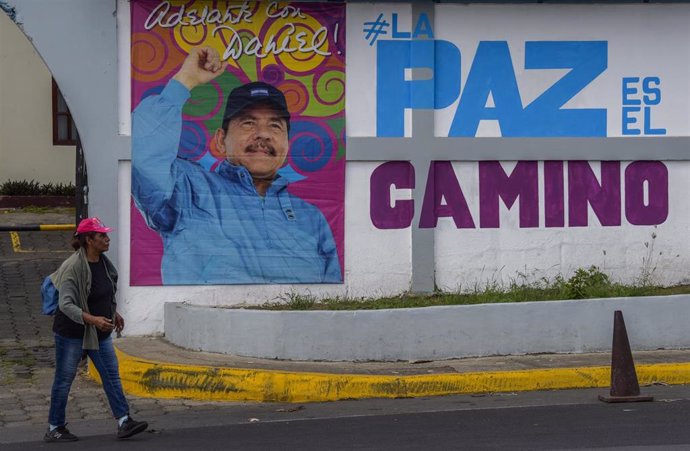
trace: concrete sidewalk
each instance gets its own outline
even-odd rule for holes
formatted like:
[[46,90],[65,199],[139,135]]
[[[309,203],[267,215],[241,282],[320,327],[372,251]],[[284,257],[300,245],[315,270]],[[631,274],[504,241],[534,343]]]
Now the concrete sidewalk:
[[[170,344],[161,338],[123,338],[115,342],[120,355],[120,369],[126,391],[142,397],[169,398],[185,398],[214,401],[320,402],[345,399],[422,397],[455,394],[489,393],[578,388],[604,388],[610,385],[610,354],[578,354],[509,356],[437,361],[405,362],[299,362],[259,359],[185,350]],[[640,385],[690,384],[690,350],[659,350],[634,353]]]
[[[233,401],[317,402],[344,399],[422,397],[435,395],[510,392],[572,388],[601,388],[603,394],[610,383],[610,354],[562,355],[540,355],[435,361],[378,363],[374,362],[296,362],[256,359],[183,350],[167,343],[163,338],[126,337],[114,340],[120,354],[120,370],[134,417],[153,417],[199,409],[219,409]],[[0,232],[0,428],[45,424],[54,369],[52,318],[40,315],[40,281],[70,254],[70,232]],[[659,350],[634,353],[640,385],[690,384],[690,350]],[[86,375],[85,369],[74,383],[68,410],[70,421],[82,419],[97,420],[110,418],[109,408],[101,387]],[[14,211],[0,214],[0,223],[68,223],[71,219],[69,213],[43,218],[35,212],[29,219]]]

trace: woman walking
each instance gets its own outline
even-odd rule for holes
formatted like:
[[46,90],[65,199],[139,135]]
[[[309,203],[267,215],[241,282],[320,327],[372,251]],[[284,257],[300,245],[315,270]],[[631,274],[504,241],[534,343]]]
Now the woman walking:
[[50,276],[59,293],[59,307],[54,317],[53,328],[56,348],[55,359],[55,373],[51,394],[49,417],[49,428],[44,437],[45,442],[62,442],[79,440],[66,427],[65,413],[69,392],[82,356],[86,353],[99,373],[112,413],[118,421],[117,438],[127,438],[146,430],[149,424],[135,420],[129,415],[129,407],[124,395],[119,375],[117,358],[113,347],[111,335],[113,330],[119,333],[124,327],[124,320],[116,311],[115,295],[117,284],[117,271],[114,265],[104,254],[109,248],[110,239],[107,234],[111,230],[96,217],[84,219],[79,223],[72,244],[76,252],[62,263],[59,269]]

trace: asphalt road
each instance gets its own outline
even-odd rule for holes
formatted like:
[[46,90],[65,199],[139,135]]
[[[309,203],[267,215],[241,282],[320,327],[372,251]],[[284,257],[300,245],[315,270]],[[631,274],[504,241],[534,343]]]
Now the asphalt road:
[[[593,449],[660,450],[690,449],[690,429],[686,426],[690,413],[690,386],[650,387],[642,391],[655,396],[655,403],[605,404],[596,400],[597,390],[542,392],[475,397],[469,396],[396,400],[375,400],[313,404],[299,406],[260,404],[238,405],[212,412],[189,412],[151,420],[152,430],[124,442],[116,440],[113,433],[97,433],[99,426],[89,431],[89,423],[70,425],[72,432],[83,433],[81,441],[65,446],[73,450],[194,450],[276,450],[289,449],[312,450],[445,450],[452,449],[475,450],[504,449],[555,450]],[[42,443],[37,432],[22,443],[1,445],[3,450],[46,449],[60,445]]]

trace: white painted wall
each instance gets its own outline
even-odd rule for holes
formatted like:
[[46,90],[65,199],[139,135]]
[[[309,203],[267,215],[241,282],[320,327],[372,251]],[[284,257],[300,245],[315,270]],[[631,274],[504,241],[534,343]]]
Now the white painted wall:
[[[127,133],[128,90],[128,52],[121,50],[127,47],[128,15],[121,12],[130,5],[124,0],[65,0],[60,4],[35,0],[13,0],[11,4],[18,5],[25,27],[55,74],[72,106],[78,124],[84,124],[83,137],[92,186],[91,209],[107,222],[118,224],[111,253],[116,258],[121,273],[119,297],[121,309],[128,320],[127,333],[131,335],[163,333],[163,303],[173,301],[184,301],[200,305],[230,305],[244,303],[259,303],[292,293],[311,294],[315,296],[376,296],[401,293],[410,288],[410,229],[380,230],[373,227],[369,214],[369,178],[377,163],[349,162],[347,168],[345,215],[346,219],[345,280],[344,285],[255,286],[129,287],[130,144]],[[653,257],[660,283],[670,284],[688,281],[688,226],[690,219],[686,200],[690,176],[688,162],[669,162],[669,218],[656,228],[628,226],[603,228],[593,220],[588,227],[547,229],[542,226],[531,229],[520,229],[516,224],[516,208],[501,211],[501,227],[497,229],[457,229],[444,218],[436,229],[436,269],[439,286],[445,289],[471,288],[493,280],[509,281],[520,271],[533,277],[552,276],[560,272],[567,276],[576,268],[597,264],[622,281],[633,280],[649,250],[643,243],[654,243]],[[455,162],[454,166],[471,211],[476,214],[477,162]],[[357,110],[348,97],[348,136],[372,136],[357,132],[356,121],[360,119],[350,114]],[[69,15],[76,15],[69,30],[63,29]],[[348,70],[348,93],[355,86]],[[686,136],[681,124],[676,127],[677,135]],[[65,45],[72,46],[76,52],[64,54]],[[410,197],[409,191],[400,190],[396,195]],[[117,3],[117,23],[113,14]],[[507,172],[512,163],[504,162]],[[689,128],[686,115],[681,118]]]
[[9,180],[35,180],[40,183],[74,183],[75,169],[75,146],[53,146],[52,141],[52,102],[51,75],[43,61],[28,39],[6,14],[0,12],[0,183]]
[[[544,227],[544,182],[541,162],[539,179],[540,227],[519,228],[519,206],[500,206],[500,229],[479,229],[479,186],[478,163],[454,161],[453,166],[477,228],[457,229],[451,218],[441,218],[435,230],[436,280],[439,288],[448,291],[481,289],[493,283],[531,282],[544,278],[552,279],[559,274],[568,277],[578,268],[596,265],[620,282],[635,283],[644,270],[651,272],[654,282],[665,285],[690,282],[690,250],[687,243],[690,213],[685,197],[690,188],[690,162],[665,161],[669,174],[669,216],[663,224],[656,226],[631,226],[622,212],[622,226],[602,227],[590,207],[588,227]],[[344,285],[295,285],[130,287],[128,282],[129,266],[129,240],[130,164],[122,161],[119,170],[119,203],[121,240],[119,244],[121,279],[121,305],[128,316],[137,320],[128,324],[128,334],[163,333],[163,307],[166,302],[185,302],[202,306],[257,304],[296,293],[325,297],[374,297],[399,294],[411,289],[411,229],[379,230],[372,225],[369,209],[369,179],[378,162],[348,162],[346,174],[345,281]],[[361,21],[373,19],[380,12],[400,12],[400,30],[411,30],[409,5],[379,4],[360,4],[348,7],[347,136],[375,136],[375,74],[370,55],[357,51],[366,45],[361,36]],[[473,32],[483,36],[480,19],[502,7],[485,6],[474,9],[463,17]],[[440,5],[436,12],[438,24],[444,24],[449,39],[468,28],[447,25],[446,21],[455,16],[443,13],[458,5]],[[436,113],[436,136],[446,133],[458,102]],[[663,119],[673,134],[684,135],[689,129],[685,117],[672,117],[665,108]],[[546,74],[533,84],[523,81],[523,87],[533,95],[557,80]],[[538,5],[529,5],[520,10],[519,19],[524,26],[544,9]],[[120,47],[128,45],[127,18],[118,13]],[[468,42],[464,49],[463,78],[467,75],[473,52]],[[597,93],[585,97],[584,105],[602,95],[610,95],[603,86],[596,84]],[[690,9],[680,6],[674,20],[687,21]],[[501,132],[497,127],[485,126],[478,132],[489,137]],[[605,38],[616,39],[616,33],[626,27],[622,18],[617,29],[607,30]],[[391,198],[410,199],[412,190],[396,190]],[[610,121],[611,136],[619,136],[620,119]],[[579,7],[570,5],[551,13],[561,17]],[[120,114],[120,131],[130,130],[126,115]],[[129,97],[121,94],[121,112],[129,107]],[[120,86],[129,86],[128,73],[120,74]],[[509,174],[516,162],[504,161],[503,168]],[[596,16],[600,6],[588,6],[584,9]],[[533,39],[543,39],[543,30],[534,29]],[[625,17],[644,22],[643,17],[634,12]],[[681,57],[680,74],[690,70]],[[689,102],[673,103],[685,112]],[[525,31],[523,27],[510,34],[514,38]],[[599,162],[590,162],[598,176]],[[408,114],[405,134],[411,132]],[[621,174],[629,163],[621,162]],[[567,225],[567,179],[566,175],[566,221]],[[669,83],[678,80],[665,77]],[[635,5],[641,12],[644,5]],[[497,37],[490,33],[486,39]],[[620,204],[625,204],[624,193]]]
[[[440,218],[436,233],[436,257],[437,283],[442,290],[471,290],[485,287],[495,282],[506,285],[512,282],[533,282],[545,277],[552,280],[558,274],[569,276],[578,268],[594,265],[613,277],[614,282],[636,283],[645,271],[651,274],[651,281],[663,285],[671,285],[690,282],[690,251],[686,238],[690,230],[690,210],[685,199],[690,186],[690,162],[664,162],[669,171],[669,215],[665,222],[657,226],[636,226],[626,222],[625,211],[621,213],[621,226],[602,227],[590,206],[587,227],[567,227],[567,188],[566,193],[566,228],[544,228],[543,191],[544,179],[540,172],[540,227],[520,229],[518,201],[510,210],[500,203],[500,229],[457,229],[451,218]],[[476,162],[455,162],[454,167],[475,222],[479,228],[479,212],[478,171]],[[502,162],[504,170],[509,173],[515,162]],[[620,162],[622,174],[630,162]],[[599,166],[597,162],[590,162],[596,174]],[[621,203],[624,210],[625,196],[623,192]]]

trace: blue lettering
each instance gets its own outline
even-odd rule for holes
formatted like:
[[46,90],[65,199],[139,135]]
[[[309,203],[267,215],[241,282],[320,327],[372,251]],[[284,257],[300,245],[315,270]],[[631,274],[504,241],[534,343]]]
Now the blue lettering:
[[413,34],[413,38],[417,38],[425,34],[429,40],[434,38],[431,24],[428,17],[426,13],[421,13],[420,15]]
[[[458,137],[474,137],[481,120],[494,120],[498,121],[503,136],[519,136],[522,128],[522,105],[507,42],[503,41],[481,41],[479,45],[462,94],[459,105],[449,131],[449,136]],[[486,107],[490,93],[493,99],[494,107]]]
[[[442,109],[452,104],[460,92],[460,67],[461,55],[457,47],[448,41],[437,40],[401,41],[386,40],[377,42],[377,137],[404,137],[404,112],[406,108],[429,109]],[[432,72],[432,78],[423,80],[405,80],[405,72],[406,68],[429,68]]]
[[639,82],[639,77],[624,77],[622,84],[622,105],[640,105],[641,101],[636,98],[631,98],[631,96],[636,95],[638,91],[637,87],[632,87],[628,85],[635,84]]
[[645,105],[644,110],[644,135],[666,135],[666,128],[655,128],[657,129],[651,127],[651,107]]
[[638,113],[642,108],[635,106],[628,106],[622,108],[622,135],[640,135],[640,130],[636,128],[632,128],[628,125],[631,125],[637,123],[637,118],[631,114]]
[[[405,135],[405,109],[443,109],[454,103],[460,94],[459,104],[449,130],[449,136],[475,137],[481,121],[488,120],[497,121],[503,137],[553,137],[560,136],[583,137],[606,136],[607,112],[605,108],[566,108],[562,107],[607,69],[607,41],[550,41],[525,43],[525,69],[572,69],[527,106],[523,106],[507,41],[480,41],[461,94],[461,52],[452,42],[437,40],[404,40],[377,41],[377,137],[400,137]],[[624,105],[636,105],[641,103],[637,97],[639,78],[623,78],[622,94]],[[658,78],[651,76],[643,87],[646,101],[660,103],[661,96]],[[638,120],[632,115],[640,110],[631,108],[623,111],[623,134],[636,134],[640,131],[632,127]],[[412,36],[433,35],[428,17],[422,13]],[[406,80],[406,69],[427,69],[432,75],[424,79]],[[406,36],[411,33],[398,30],[398,16],[394,14],[392,20],[396,36]]]
[[409,31],[405,32],[398,31],[398,14],[393,12],[392,17],[392,38],[395,39],[408,39],[411,37],[411,33]]
[[[660,84],[660,79],[657,77],[646,77],[643,81],[643,85],[642,87],[643,91],[646,95],[643,96],[645,105],[656,105],[660,104],[661,100],[661,91],[658,87]],[[657,86],[652,88],[652,85]]]
[[519,136],[560,136],[585,137],[606,136],[606,118],[607,112],[606,108],[588,109],[562,109],[561,107],[581,91],[607,68],[607,53],[608,43],[604,41],[538,41],[525,43],[525,69],[573,69],[525,108],[524,127]]

